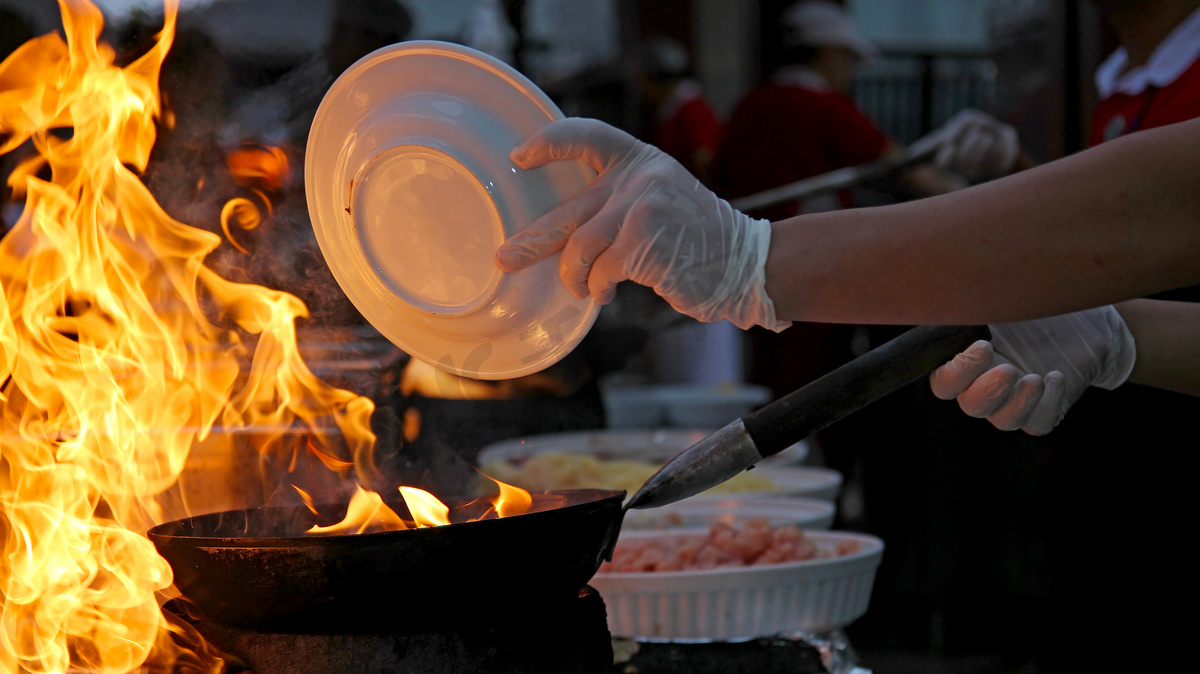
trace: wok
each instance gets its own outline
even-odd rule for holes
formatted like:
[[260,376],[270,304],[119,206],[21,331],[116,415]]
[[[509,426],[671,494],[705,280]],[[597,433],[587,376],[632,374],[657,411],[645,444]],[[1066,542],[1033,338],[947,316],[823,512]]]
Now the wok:
[[[451,525],[367,534],[318,536],[303,533],[315,524],[328,525],[343,519],[347,505],[319,507],[317,515],[302,507],[252,509],[204,515],[159,525],[147,534],[174,570],[176,587],[207,619],[247,627],[323,631],[385,627],[385,623],[424,626],[474,613],[495,615],[507,603],[520,607],[573,599],[614,550],[624,513],[624,491],[576,489],[533,494],[533,505],[528,513],[497,519],[477,519],[488,505],[482,501],[451,501]],[[755,413],[772,419],[765,448],[791,444],[929,372],[980,337],[978,328],[918,327]],[[720,430],[683,453],[646,483],[714,485],[754,463],[720,445]],[[664,505],[688,490],[674,489],[670,498],[648,499],[651,505]],[[412,520],[403,501],[389,504],[401,517]],[[707,458],[698,462],[686,460],[696,448]]]
[[[304,508],[261,508],[209,514],[158,525],[147,535],[174,571],[176,587],[203,618],[231,625],[278,630],[327,632],[412,625],[423,627],[503,610],[506,602],[522,606],[574,599],[614,548],[623,515],[624,491],[582,489],[536,493],[530,513],[499,519],[454,522],[472,516],[472,501],[448,501],[454,523],[445,526],[353,535],[314,536],[303,533],[314,524],[327,525],[342,519],[347,506],[318,506],[319,516]],[[409,514],[403,502],[388,504],[404,518]]]

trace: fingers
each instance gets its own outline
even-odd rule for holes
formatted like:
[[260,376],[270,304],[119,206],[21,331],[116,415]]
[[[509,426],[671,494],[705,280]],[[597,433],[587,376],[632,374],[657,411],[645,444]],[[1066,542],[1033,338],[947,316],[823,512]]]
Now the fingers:
[[1040,401],[1022,428],[1027,433],[1037,436],[1048,434],[1064,417],[1068,405],[1065,400],[1066,392],[1066,378],[1062,372],[1054,371],[1045,376],[1045,390]]
[[576,118],[553,121],[532,134],[520,145],[510,152],[510,159],[518,166],[524,169],[539,167],[553,161],[567,159],[580,159],[601,173],[641,144],[629,134],[597,120]]
[[943,400],[955,399],[992,366],[994,353],[991,343],[985,340],[978,340],[949,362],[941,366],[931,374],[930,382],[934,395]]
[[1030,374],[1025,376],[1018,380],[1015,386],[1010,389],[1007,399],[994,410],[987,418],[992,425],[1001,431],[1010,431],[1024,428],[1036,407],[1043,399],[1043,394],[1045,387],[1044,379],[1039,375]]
[[987,418],[996,412],[1009,398],[1022,376],[1018,369],[1008,364],[1003,364],[989,370],[979,377],[964,391],[957,398],[960,407],[967,415],[978,418]]
[[504,272],[514,272],[527,267],[564,248],[567,242],[580,226],[601,210],[609,196],[610,190],[603,181],[592,184],[582,192],[536,220],[528,227],[509,238],[497,250],[495,259],[498,267]]
[[575,232],[566,243],[559,261],[559,274],[564,284],[575,297],[582,299],[590,293],[599,303],[606,296],[608,289],[597,277],[597,291],[593,292],[590,287],[590,279],[595,261],[612,245],[620,231],[624,215],[616,209],[603,209]]

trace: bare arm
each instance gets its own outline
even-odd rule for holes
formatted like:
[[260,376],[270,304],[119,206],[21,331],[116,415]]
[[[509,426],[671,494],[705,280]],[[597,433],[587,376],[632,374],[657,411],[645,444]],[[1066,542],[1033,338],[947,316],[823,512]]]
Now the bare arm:
[[766,289],[781,319],[853,323],[990,323],[1022,320],[1111,303],[1200,281],[1200,119],[1122,138],[1074,156],[962,191],[895,206],[809,215],[774,223],[766,268]]
[[1137,359],[1128,381],[1191,395],[1200,395],[1200,304],[1140,299],[1118,304],[1118,310],[1136,341]]

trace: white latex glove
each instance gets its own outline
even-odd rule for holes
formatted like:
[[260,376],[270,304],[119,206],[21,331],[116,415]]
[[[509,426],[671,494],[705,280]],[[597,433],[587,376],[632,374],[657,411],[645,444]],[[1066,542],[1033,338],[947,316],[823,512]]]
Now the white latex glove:
[[964,412],[973,417],[986,418],[999,430],[1021,429],[1032,435],[1044,435],[1051,431],[1090,385],[1112,390],[1125,382],[1133,368],[1136,356],[1135,340],[1114,306],[1098,308],[1031,321],[991,325],[992,342],[979,341],[931,374],[931,386],[935,395],[946,400],[956,398]]
[[776,319],[773,303],[765,291],[765,267],[771,231],[768,221],[751,219],[708,190],[673,158],[615,128],[595,120],[575,118],[555,121],[534,133],[509,155],[516,165],[527,170],[561,159],[581,159],[600,174],[587,188],[508,239],[497,251],[496,262],[503,271],[517,271],[561,249],[560,277],[576,298],[590,295],[602,305],[612,300],[618,283],[628,279],[652,288],[678,311],[704,322],[727,320],[744,329],[757,325],[778,331],[791,324]]
[[940,168],[959,173],[972,182],[980,182],[1009,174],[1017,163],[1021,150],[1017,132],[1014,128],[979,110],[966,109],[959,112],[944,125],[938,133],[942,136],[942,141],[935,159],[935,164]]

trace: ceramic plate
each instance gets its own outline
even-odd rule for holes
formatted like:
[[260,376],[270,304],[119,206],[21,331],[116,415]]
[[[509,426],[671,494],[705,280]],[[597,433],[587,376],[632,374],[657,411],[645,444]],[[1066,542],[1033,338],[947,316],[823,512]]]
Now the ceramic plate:
[[558,253],[520,272],[504,274],[494,265],[494,252],[504,240],[585,187],[594,174],[580,162],[561,161],[529,172],[513,166],[507,154],[532,132],[563,114],[535,85],[507,65],[481,52],[445,42],[415,41],[388,46],[364,57],[340,76],[322,100],[309,135],[304,175],[309,209],[320,248],[342,290],[376,329],[410,355],[455,374],[482,379],[506,379],[537,372],[556,362],[573,349],[592,326],[599,308],[591,299],[576,300],[558,279]]

